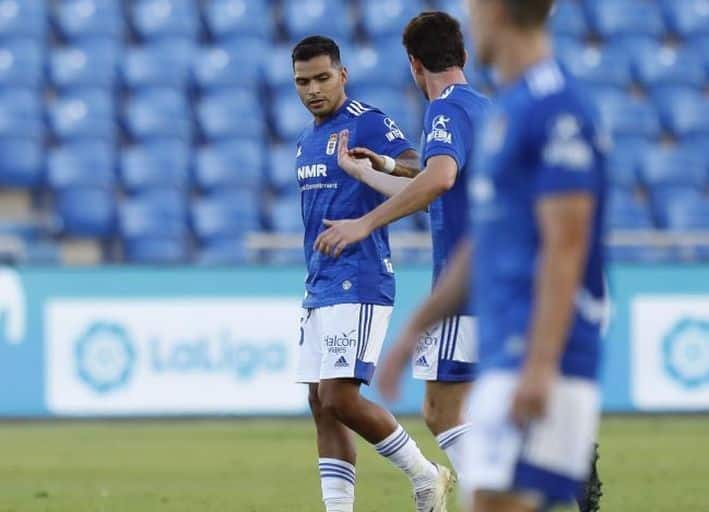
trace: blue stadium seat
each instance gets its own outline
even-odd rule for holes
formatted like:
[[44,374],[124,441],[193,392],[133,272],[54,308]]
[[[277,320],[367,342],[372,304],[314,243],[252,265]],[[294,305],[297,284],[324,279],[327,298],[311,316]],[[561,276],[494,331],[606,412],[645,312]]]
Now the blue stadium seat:
[[254,90],[246,89],[230,89],[223,92],[213,93],[204,97],[197,106],[197,117],[202,131],[206,138],[211,140],[238,137],[264,137],[266,133],[265,113],[262,109],[262,103],[258,95]]
[[124,22],[123,9],[120,0],[64,0],[57,3],[55,10],[55,18],[59,31],[66,39],[73,41],[86,38],[101,37],[110,37],[118,40],[123,36]]
[[661,2],[669,30],[676,35],[682,38],[690,37],[699,34],[704,34],[709,35],[709,9],[706,0],[661,0]]
[[658,137],[661,131],[659,117],[652,103],[643,99],[615,91],[601,91],[593,93],[605,127],[614,135],[630,135],[650,137]]
[[44,0],[4,0],[0,7],[0,38],[21,36],[35,38],[39,40],[44,38],[47,26],[47,2]]
[[659,205],[661,209],[661,217],[666,228],[679,231],[705,230],[709,230],[709,198],[703,196],[699,191],[692,189],[682,189],[665,195],[661,204]]
[[113,42],[104,40],[93,40],[88,43],[81,45],[55,48],[52,52],[50,63],[50,77],[54,86],[60,89],[83,87],[94,87],[113,88],[115,84],[118,70],[119,57],[116,46]]
[[304,229],[303,226],[301,206],[298,196],[293,195],[277,199],[272,204],[270,210],[270,218],[273,231],[280,233],[302,233]]
[[83,90],[70,92],[58,98],[49,106],[49,117],[52,130],[57,137],[64,140],[82,138],[102,138],[110,140],[115,139],[115,122],[114,99],[112,94],[104,90],[88,90]]
[[203,243],[198,252],[196,263],[203,266],[226,266],[237,265],[254,262],[257,256],[247,248],[245,241],[243,237],[233,237]]
[[168,88],[143,89],[133,95],[128,102],[124,114],[124,121],[129,132],[134,139],[139,140],[154,138],[179,138],[185,140],[190,140],[192,135],[192,128],[188,103],[184,95],[177,90]]
[[79,187],[89,187],[111,189],[114,185],[116,180],[115,171],[115,150],[109,143],[98,141],[85,142],[68,144],[52,149],[49,154],[48,161],[48,183],[55,190]]
[[261,39],[243,38],[225,42],[219,45],[203,47],[199,50],[194,69],[194,73],[197,84],[203,89],[225,87],[254,87],[262,78],[265,65],[264,60],[270,49]]
[[415,144],[418,143],[418,137],[421,132],[422,112],[419,111],[417,102],[410,96],[402,94],[402,90],[390,87],[373,86],[369,87],[363,87],[353,88],[351,97],[379,109],[396,122],[407,138]]
[[232,188],[259,190],[263,182],[264,162],[263,142],[261,138],[254,139],[232,139],[200,148],[196,155],[195,170],[195,181],[202,190],[214,191]]
[[31,89],[9,88],[2,88],[0,92],[0,136],[15,138],[19,137],[38,138],[43,137],[43,106],[41,102],[42,98],[37,92]]
[[0,173],[0,186],[30,188],[38,188],[43,184],[45,163],[45,151],[40,138],[7,136],[0,135]]
[[653,2],[644,2],[640,3],[634,0],[595,0],[584,3],[590,24],[594,31],[602,37],[608,38],[620,35],[647,35],[659,38],[664,32],[664,25],[662,16],[659,6]]
[[695,88],[664,88],[656,92],[653,99],[658,108],[664,127],[677,138],[682,139],[705,137],[709,136],[709,100]]
[[127,239],[123,239],[123,253],[125,261],[129,263],[147,265],[171,265],[184,264],[188,262],[190,258],[190,252],[188,243],[186,237],[176,237],[152,236]]
[[608,163],[609,171],[609,179],[614,186],[632,189],[639,186],[640,182],[639,178],[644,159],[651,146],[648,140],[643,137],[626,137],[617,137],[613,144],[613,148],[610,154]]
[[632,82],[632,72],[630,56],[623,48],[619,48],[612,45],[608,45],[601,48],[587,47],[580,52],[567,50],[560,53],[563,63],[576,77],[588,83],[614,86],[622,88],[629,87]]
[[264,257],[265,261],[272,265],[294,266],[296,265],[302,267],[305,261],[303,249],[279,249],[273,250],[265,251]]
[[586,38],[589,32],[588,24],[586,20],[585,13],[580,2],[573,0],[556,1],[551,15],[550,22],[550,27],[555,34],[563,34],[582,40]]
[[641,201],[630,192],[625,190],[613,189],[609,199],[608,214],[608,227],[613,230],[649,230],[654,229],[653,219],[649,206],[645,201]]
[[654,48],[650,46],[637,56],[636,65],[636,72],[638,80],[646,87],[651,89],[663,86],[676,86],[680,85],[700,88],[704,87],[707,75],[703,66],[701,57],[691,47],[676,49],[657,44]]
[[665,189],[673,187],[693,187],[697,189],[707,186],[707,156],[701,146],[679,145],[672,147],[655,147],[646,154],[646,160],[642,170],[642,177],[645,184],[652,189]]
[[197,8],[197,3],[192,0],[137,0],[133,3],[132,14],[132,21],[134,29],[142,38],[153,39],[168,36],[196,37],[199,26],[199,14]]
[[368,45],[355,47],[349,58],[343,54],[343,58],[350,73],[350,86],[375,85],[379,86],[386,85],[396,87],[408,87],[411,83],[408,60],[404,49],[401,45],[400,38],[382,40],[375,46]]
[[423,9],[423,3],[419,0],[362,0],[363,22],[364,29],[371,38],[375,39],[385,36],[400,36],[404,28],[411,18],[420,13]]
[[705,72],[709,77],[709,35],[701,35],[691,39],[687,41],[687,47],[692,49],[693,52],[701,58],[703,67]]
[[144,144],[131,146],[124,149],[121,156],[121,176],[124,189],[131,193],[136,193],[147,190],[172,188],[185,189],[189,186],[190,152],[189,146],[182,141],[165,139]]
[[29,39],[11,39],[0,42],[0,87],[27,87],[38,88],[42,85],[44,62],[44,52],[41,42]]
[[296,149],[294,145],[286,144],[277,144],[270,147],[268,154],[270,156],[269,171],[269,181],[272,188],[280,194],[290,192],[294,193],[297,189],[295,162]]
[[115,231],[116,219],[115,200],[114,191],[110,189],[89,187],[74,187],[59,191],[54,196],[54,210],[59,231],[64,234],[79,237],[102,238],[110,238]]
[[147,44],[130,48],[127,52],[123,64],[123,79],[127,86],[134,89],[146,87],[159,86],[170,87],[181,89],[186,87],[190,78],[196,50],[193,40],[181,38],[166,38]]
[[352,38],[353,20],[348,11],[348,3],[342,0],[284,0],[283,7],[283,21],[287,32],[291,39],[296,41],[310,35],[317,34],[328,36],[338,41],[344,41]]
[[[292,48],[290,45],[279,45],[272,48],[266,56],[266,60],[264,72],[266,82],[270,88],[275,89],[289,85],[293,86],[293,77],[292,56],[291,58]],[[345,60],[345,54],[341,57]],[[340,52],[344,53],[342,47]]]
[[273,130],[275,135],[284,141],[292,141],[298,137],[302,132],[312,121],[312,117],[301,102],[292,86],[286,86],[279,89],[274,95],[272,102]]
[[207,25],[211,34],[217,39],[234,36],[254,36],[269,39],[273,37],[273,17],[268,0],[214,0],[206,4],[205,16]]
[[248,231],[257,231],[261,230],[260,217],[260,200],[253,192],[246,190],[237,190],[233,189],[218,194],[199,199],[193,202],[191,209],[192,223],[196,236],[202,243],[225,239],[232,239],[236,237],[243,237]]

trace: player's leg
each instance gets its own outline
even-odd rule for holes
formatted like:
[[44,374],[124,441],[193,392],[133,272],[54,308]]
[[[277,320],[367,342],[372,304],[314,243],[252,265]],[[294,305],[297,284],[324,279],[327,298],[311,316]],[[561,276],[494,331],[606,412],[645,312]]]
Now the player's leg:
[[351,432],[321,405],[318,395],[322,354],[321,347],[320,320],[318,310],[305,311],[301,323],[301,333],[298,353],[297,382],[308,383],[309,389],[309,403],[316,430],[322,497],[327,512],[352,512],[354,506],[356,473],[355,468],[356,451]]
[[472,512],[538,512],[539,508],[535,499],[525,499],[524,497],[480,491],[475,493],[473,500]]
[[594,452],[591,465],[591,469],[589,477],[581,492],[577,497],[577,502],[580,512],[598,512],[600,509],[600,500],[603,495],[602,488],[602,484],[598,472],[599,446],[597,442],[594,446]]

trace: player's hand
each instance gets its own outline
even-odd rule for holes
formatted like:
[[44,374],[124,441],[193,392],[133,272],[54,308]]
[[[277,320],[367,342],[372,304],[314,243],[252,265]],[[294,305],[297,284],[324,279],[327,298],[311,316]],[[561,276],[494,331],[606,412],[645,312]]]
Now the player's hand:
[[362,218],[353,220],[339,220],[335,221],[326,219],[322,222],[329,228],[319,234],[314,245],[314,249],[327,255],[336,258],[349,246],[362,240],[369,236],[371,232],[364,224]]
[[528,363],[523,368],[513,399],[511,414],[512,421],[521,428],[528,426],[530,422],[540,419],[546,415],[553,386],[558,374],[558,370],[555,364],[549,363]]
[[376,153],[367,148],[361,147],[356,147],[349,150],[349,155],[356,159],[367,159],[370,163],[372,168],[377,171],[383,172],[385,167],[385,160],[383,156]]
[[349,130],[344,130],[339,133],[338,150],[338,166],[353,178],[361,181],[363,172],[373,172],[372,162],[367,156],[356,156],[361,153],[360,148],[350,151],[348,146],[349,138]]
[[400,336],[394,343],[391,349],[386,355],[383,361],[377,368],[377,388],[384,399],[391,402],[397,399],[400,395],[400,383],[402,375],[410,361],[421,334],[409,328],[403,332]]

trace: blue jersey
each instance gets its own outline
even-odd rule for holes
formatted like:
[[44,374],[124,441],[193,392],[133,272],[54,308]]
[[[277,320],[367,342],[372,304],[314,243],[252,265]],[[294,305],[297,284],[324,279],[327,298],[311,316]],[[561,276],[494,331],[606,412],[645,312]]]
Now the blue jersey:
[[305,228],[304,249],[308,273],[306,281],[306,294],[303,304],[304,308],[316,308],[345,303],[361,303],[383,305],[394,305],[395,285],[387,228],[377,229],[366,239],[349,247],[336,259],[312,250],[317,237],[324,228],[323,219],[337,220],[359,218],[375,208],[387,198],[351,177],[337,165],[338,132],[348,129],[351,147],[365,147],[377,153],[396,158],[405,151],[413,149],[393,120],[377,109],[354,100],[348,100],[331,117],[319,124],[313,124],[304,131],[297,143],[296,169],[301,195],[302,216]]
[[519,81],[503,90],[493,102],[488,118],[478,136],[480,152],[476,152],[476,176],[471,180],[472,211],[475,246],[473,266],[475,298],[479,321],[480,365],[482,371],[492,368],[519,369],[526,353],[532,314],[540,239],[535,212],[536,202],[551,196],[574,193],[587,193],[595,199],[596,208],[586,266],[575,302],[572,324],[561,360],[561,374],[589,378],[597,378],[600,349],[600,332],[605,310],[605,291],[603,277],[603,220],[606,181],[605,162],[605,137],[596,129],[596,118],[589,101],[571,77],[551,59],[532,68]]
[[456,163],[458,172],[454,186],[434,201],[430,207],[431,228],[433,247],[433,277],[435,283],[457,244],[468,231],[469,221],[469,202],[467,192],[467,180],[473,149],[474,133],[489,103],[487,99],[476,92],[467,84],[452,85],[444,90],[440,97],[430,102],[425,115],[421,156],[423,169],[431,157],[446,155],[452,158]]

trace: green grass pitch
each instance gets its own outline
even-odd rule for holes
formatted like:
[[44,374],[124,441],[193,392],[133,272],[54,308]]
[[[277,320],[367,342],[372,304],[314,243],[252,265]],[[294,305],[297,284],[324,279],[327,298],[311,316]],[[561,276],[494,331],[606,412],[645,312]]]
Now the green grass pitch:
[[[0,423],[0,512],[311,512],[321,511],[312,426],[305,420],[225,420],[217,421],[185,421],[78,423]],[[609,417],[603,421],[601,437],[601,471],[605,486],[603,512],[709,512],[709,416],[693,417]],[[409,483],[365,444],[360,442],[356,512],[412,511]],[[443,462],[444,458],[418,418],[403,422],[430,457]],[[448,509],[457,511],[455,504]]]

